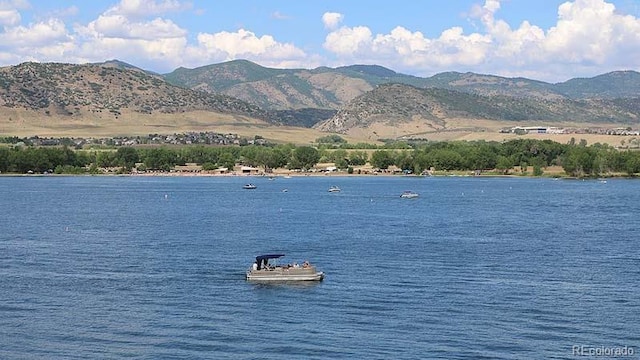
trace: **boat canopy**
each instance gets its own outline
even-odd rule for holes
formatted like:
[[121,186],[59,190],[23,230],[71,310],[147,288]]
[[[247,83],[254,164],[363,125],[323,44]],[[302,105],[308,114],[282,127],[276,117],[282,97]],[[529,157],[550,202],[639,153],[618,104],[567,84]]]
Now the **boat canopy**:
[[267,255],[262,255],[256,256],[256,258],[257,270],[261,270],[263,267],[267,267],[269,259],[276,259],[284,256],[284,254],[265,254]]
[[269,254],[265,255],[262,255],[256,256],[256,261],[258,261],[266,259],[274,259],[279,258],[284,256],[286,254]]

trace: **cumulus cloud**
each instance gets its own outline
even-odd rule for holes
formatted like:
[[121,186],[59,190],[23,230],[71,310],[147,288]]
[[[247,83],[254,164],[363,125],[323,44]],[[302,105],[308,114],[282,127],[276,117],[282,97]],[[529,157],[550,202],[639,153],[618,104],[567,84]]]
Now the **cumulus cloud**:
[[20,9],[25,9],[29,8],[29,4],[24,0],[13,0],[11,1],[0,1],[0,26],[14,26],[20,24],[21,20],[21,16],[19,12]]
[[235,32],[203,33],[198,34],[198,48],[191,50],[200,53],[210,59],[216,59],[224,61],[241,58],[248,59],[254,59],[258,58],[272,61],[281,59],[304,58],[305,53],[292,44],[282,43],[276,41],[272,36],[264,35],[259,37],[253,32],[242,29]]
[[327,36],[325,44],[326,49],[340,56],[347,56],[351,57],[363,51],[367,51],[371,50],[372,38],[372,32],[368,27],[361,26],[357,27],[351,28],[344,27],[330,33]]
[[139,22],[133,22],[121,15],[101,15],[97,20],[90,22],[86,28],[78,27],[77,30],[89,38],[111,38],[134,39],[145,39],[149,40],[169,38],[184,37],[187,35],[187,31],[178,26],[170,20],[158,18],[149,21]]
[[[500,17],[501,9],[514,3],[497,0],[487,0],[469,9],[467,15],[476,27],[470,33],[459,26],[450,27],[433,36],[426,36],[423,32],[398,24],[387,32],[375,33],[368,26],[361,24],[344,25],[345,15],[335,12],[324,12],[321,20],[327,31],[323,44],[324,53],[307,53],[315,45],[288,43],[268,34],[256,34],[246,27],[233,31],[191,33],[172,19],[169,14],[192,9],[192,2],[177,0],[121,0],[91,21],[69,27],[61,19],[78,11],[73,7],[49,14],[50,18],[23,25],[22,11],[31,7],[26,0],[0,0],[0,64],[8,64],[31,60],[45,61],[92,62],[115,58],[157,71],[170,71],[179,66],[200,66],[222,61],[243,58],[271,67],[313,67],[321,65],[337,66],[358,63],[380,64],[401,72],[424,76],[444,71],[470,71],[508,76],[522,76],[549,81],[561,81],[573,76],[587,76],[618,69],[639,69],[637,61],[640,56],[640,18],[623,13],[605,0],[569,0],[558,7],[556,24],[544,29],[528,20],[518,24],[509,23]],[[286,15],[276,12],[271,14],[273,18],[284,19]]]
[[334,12],[325,12],[322,17],[323,25],[324,23],[325,28],[330,29],[332,30],[337,28],[340,24],[344,18],[343,14]]
[[[0,46],[0,61],[4,63],[31,61],[97,62],[115,58],[158,71],[170,71],[179,66],[200,66],[218,62],[241,58],[255,61],[265,66],[288,67],[318,66],[322,63],[316,55],[308,55],[293,44],[280,42],[270,35],[259,35],[243,29],[233,32],[203,33],[197,34],[196,43],[188,43],[189,32],[171,20],[159,16],[153,18],[148,15],[190,8],[190,3],[176,1],[122,0],[87,24],[76,24],[69,33],[63,21],[55,18],[26,26],[19,25],[19,12],[14,12],[16,20],[6,15],[3,22],[14,26],[5,26],[4,32],[0,31],[0,44],[11,44],[11,48]],[[7,10],[16,10],[14,4]],[[67,12],[56,12],[60,16]]]
[[4,9],[0,8],[0,25],[7,26],[13,26],[19,24],[21,20],[21,16],[19,12],[17,10],[13,9]]
[[[542,48],[551,55],[568,62],[592,62],[598,64],[602,64],[608,61],[611,54],[622,47],[637,47],[640,43],[640,20],[631,16],[624,16],[616,13],[614,5],[594,0],[583,0],[572,3],[566,2],[560,6],[558,12],[559,19],[556,26],[549,29]],[[636,53],[626,54],[637,59],[640,54]]]
[[388,34],[378,34],[374,36],[369,28],[362,27],[348,28],[344,27],[327,35],[324,48],[349,62],[357,61],[357,59],[367,58],[372,61],[381,60],[394,63],[388,66],[400,65],[404,68],[410,67],[429,68],[445,67],[456,64],[475,65],[484,62],[490,41],[487,36],[478,34],[464,35],[461,27],[455,27],[442,32],[439,38],[431,39],[426,38],[421,32],[412,32],[401,26],[396,27]]
[[49,61],[72,62],[78,59],[73,54],[76,49],[76,45],[73,38],[68,32],[64,23],[54,18],[49,20],[35,23],[27,27],[23,26],[19,26],[8,29],[4,32],[0,33],[0,44],[11,44],[11,48],[4,52],[0,46],[0,60],[14,62],[35,61]]
[[76,56],[88,62],[99,61],[115,58],[138,65],[151,66],[159,70],[168,70],[182,65],[183,57],[188,43],[187,38],[188,32],[170,20],[161,18],[156,18],[149,20],[136,20],[123,15],[110,12],[106,12],[95,20],[84,26],[79,25],[75,27],[75,32],[79,38],[81,45],[76,52]]
[[466,35],[460,26],[444,30],[438,37],[428,38],[418,31],[414,31],[398,26],[386,34],[373,34],[367,26],[343,27],[334,29],[326,35],[323,47],[334,55],[336,63],[350,63],[357,59],[366,59],[371,62],[388,66],[396,70],[426,75],[451,70],[491,73],[507,76],[526,74],[541,80],[553,80],[571,77],[564,75],[582,71],[590,75],[603,71],[598,69],[637,68],[636,59],[640,58],[640,19],[633,16],[618,13],[614,5],[602,0],[576,0],[563,3],[558,9],[558,20],[555,26],[545,30],[525,20],[515,28],[497,16],[501,7],[500,0],[486,0],[482,6],[474,6],[469,13],[472,19],[480,20],[482,29]]
[[48,46],[57,43],[66,42],[72,40],[67,31],[64,23],[55,19],[49,19],[51,20],[35,23],[28,27],[19,26],[11,28],[0,34],[0,43],[9,44],[16,48],[39,48]]

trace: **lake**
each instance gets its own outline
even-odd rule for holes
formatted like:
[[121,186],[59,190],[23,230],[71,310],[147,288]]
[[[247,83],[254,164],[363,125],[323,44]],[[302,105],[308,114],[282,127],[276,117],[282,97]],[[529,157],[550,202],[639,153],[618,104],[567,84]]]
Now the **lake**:
[[[159,359],[283,359],[572,359],[579,355],[610,355],[617,350],[637,359],[640,352],[640,259],[638,225],[640,210],[640,181],[619,179],[585,181],[521,178],[369,176],[365,177],[301,177],[269,179],[264,177],[0,177],[1,230],[0,235],[0,359],[75,359],[124,358]],[[245,282],[245,272],[258,254],[286,253],[285,262],[309,260],[327,275],[322,283],[265,285]],[[416,199],[399,198],[404,189],[420,193]],[[257,185],[257,190],[241,189],[248,181]],[[332,184],[341,187],[341,193],[327,192]]]

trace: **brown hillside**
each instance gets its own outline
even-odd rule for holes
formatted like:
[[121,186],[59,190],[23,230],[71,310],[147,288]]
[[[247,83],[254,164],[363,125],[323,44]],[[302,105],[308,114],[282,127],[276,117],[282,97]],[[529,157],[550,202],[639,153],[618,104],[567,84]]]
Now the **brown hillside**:
[[246,115],[258,118],[267,118],[266,113],[255,106],[225,95],[213,95],[169,85],[163,78],[137,69],[95,65],[78,65],[54,63],[24,63],[16,66],[0,68],[0,108],[5,109],[36,111],[46,116],[79,116],[95,114],[94,120],[111,117],[117,118],[124,112],[134,112],[142,114],[162,113],[171,114],[199,110]]

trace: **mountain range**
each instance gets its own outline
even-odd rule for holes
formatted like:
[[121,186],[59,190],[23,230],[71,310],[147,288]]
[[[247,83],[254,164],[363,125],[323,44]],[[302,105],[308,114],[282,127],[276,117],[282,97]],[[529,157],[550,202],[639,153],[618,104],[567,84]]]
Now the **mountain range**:
[[364,129],[389,133],[390,129],[406,127],[402,134],[445,129],[451,119],[463,119],[471,129],[479,119],[512,122],[518,124],[539,122],[608,123],[629,126],[637,126],[640,119],[640,73],[633,71],[617,71],[589,78],[578,78],[555,84],[524,78],[510,78],[472,73],[447,72],[424,78],[402,74],[377,65],[354,65],[334,68],[324,67],[313,69],[277,69],[264,67],[246,60],[237,60],[190,69],[179,68],[168,74],[153,73],[120,61],[114,60],[96,64],[26,63],[0,68],[0,123],[10,114],[15,117],[17,111],[40,114],[41,122],[54,115],[59,118],[88,119],[94,122],[109,118],[119,118],[123,121],[141,121],[158,114],[182,114],[196,111],[254,119],[276,126],[282,125],[311,128],[334,133],[353,134]]

